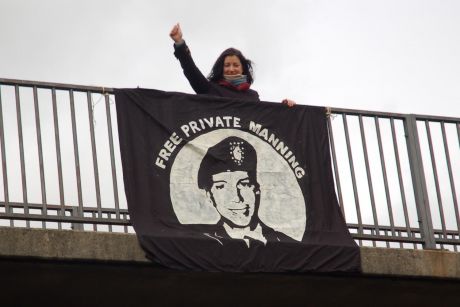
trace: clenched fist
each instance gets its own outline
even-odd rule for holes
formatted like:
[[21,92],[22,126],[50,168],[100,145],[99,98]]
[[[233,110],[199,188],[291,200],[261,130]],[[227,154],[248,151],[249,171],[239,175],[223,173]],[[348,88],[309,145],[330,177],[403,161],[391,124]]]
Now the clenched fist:
[[182,31],[178,22],[172,29],[170,32],[170,36],[174,41],[177,44],[181,43],[183,41],[182,36]]

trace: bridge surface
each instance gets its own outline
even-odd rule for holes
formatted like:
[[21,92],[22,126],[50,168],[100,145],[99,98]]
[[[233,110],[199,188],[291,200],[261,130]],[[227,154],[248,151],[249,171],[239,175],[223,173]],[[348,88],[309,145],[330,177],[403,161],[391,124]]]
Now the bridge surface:
[[105,305],[120,306],[187,306],[191,305],[210,306],[236,306],[333,306],[338,305],[383,306],[460,306],[460,253],[440,250],[419,250],[361,247],[363,274],[334,274],[252,273],[248,274],[176,271],[165,268],[146,260],[134,234],[13,228],[0,228],[0,286],[6,306],[23,306],[34,304],[77,306]]

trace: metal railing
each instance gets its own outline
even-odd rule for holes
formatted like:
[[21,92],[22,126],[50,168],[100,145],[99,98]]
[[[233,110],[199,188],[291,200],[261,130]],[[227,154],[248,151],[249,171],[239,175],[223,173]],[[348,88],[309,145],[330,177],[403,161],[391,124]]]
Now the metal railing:
[[[4,79],[0,79],[0,148],[1,154],[0,187],[0,226],[50,228],[101,231],[132,232],[124,193],[113,90],[108,88]],[[333,108],[328,119],[332,161],[338,199],[351,233],[360,245],[409,248],[442,248],[457,251],[460,246],[460,223],[458,202],[460,187],[460,118],[454,118],[362,111]]]
[[114,99],[110,89],[82,86],[0,79],[0,132],[2,160],[2,176],[3,190],[0,190],[0,217],[4,222],[3,226],[112,231],[132,232],[123,187],[118,145]]
[[439,248],[457,251],[460,244],[460,225],[458,201],[458,194],[460,182],[460,118],[455,118],[375,112],[339,109],[333,109],[329,122],[330,143],[338,198],[349,228],[360,244],[374,246],[427,248],[432,249]]

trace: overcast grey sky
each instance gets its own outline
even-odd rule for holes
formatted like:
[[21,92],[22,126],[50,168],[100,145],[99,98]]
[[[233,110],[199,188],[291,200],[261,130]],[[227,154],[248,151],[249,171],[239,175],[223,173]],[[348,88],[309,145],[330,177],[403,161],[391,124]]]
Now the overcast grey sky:
[[407,113],[442,115],[460,117],[460,4],[459,0],[295,0],[216,1],[212,0],[127,1],[115,0],[45,0],[37,1],[15,0],[0,0],[0,21],[1,37],[0,60],[0,77],[9,78],[113,87],[144,87],[172,91],[193,92],[173,55],[172,41],[168,34],[174,23],[180,22],[195,61],[204,73],[208,73],[214,61],[223,49],[232,46],[240,49],[255,62],[255,82],[253,86],[264,100],[277,101],[287,97],[304,104]]

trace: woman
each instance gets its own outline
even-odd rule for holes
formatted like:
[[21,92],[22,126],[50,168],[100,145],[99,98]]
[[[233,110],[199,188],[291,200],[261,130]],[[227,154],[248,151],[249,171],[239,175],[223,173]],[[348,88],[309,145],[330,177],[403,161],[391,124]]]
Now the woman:
[[[174,41],[175,56],[180,62],[184,72],[192,87],[197,94],[208,94],[217,96],[259,100],[258,92],[249,88],[253,82],[251,61],[245,58],[239,50],[232,48],[226,49],[218,58],[213,66],[210,74],[207,79],[196,66],[192,58],[188,47],[183,39],[180,25],[176,24],[170,32],[170,36]],[[282,102],[290,107],[294,106],[295,102],[285,98]]]

